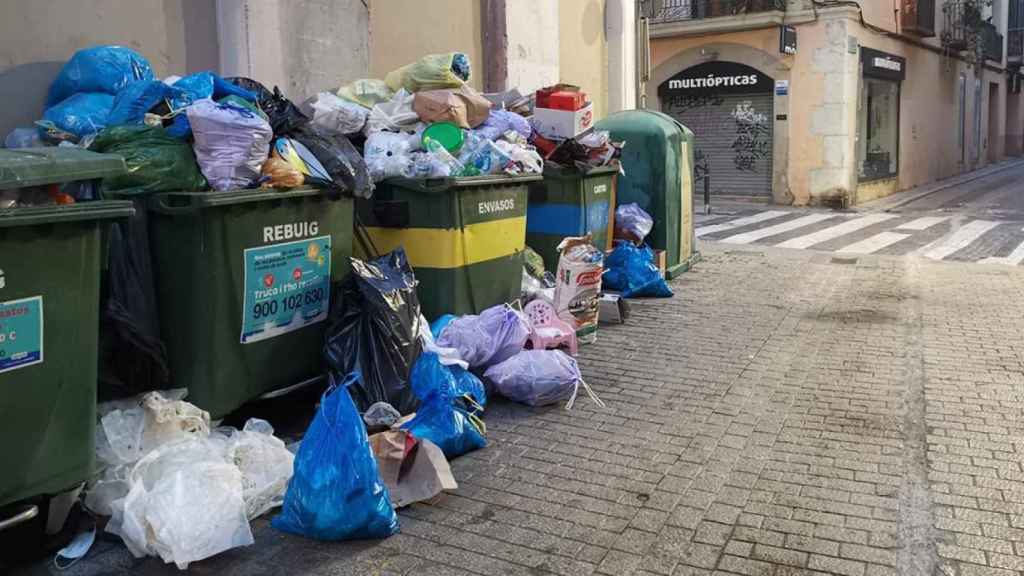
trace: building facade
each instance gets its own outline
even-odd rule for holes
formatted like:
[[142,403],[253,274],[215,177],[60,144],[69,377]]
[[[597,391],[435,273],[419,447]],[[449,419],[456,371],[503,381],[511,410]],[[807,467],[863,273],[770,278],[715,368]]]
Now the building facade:
[[1015,0],[925,0],[864,0],[859,3],[811,0],[662,0],[655,8],[651,25],[652,72],[648,88],[649,102],[696,132],[699,172],[708,175],[713,195],[759,198],[782,204],[847,206],[966,172],[1022,152],[1024,137],[1019,74],[1024,15]]

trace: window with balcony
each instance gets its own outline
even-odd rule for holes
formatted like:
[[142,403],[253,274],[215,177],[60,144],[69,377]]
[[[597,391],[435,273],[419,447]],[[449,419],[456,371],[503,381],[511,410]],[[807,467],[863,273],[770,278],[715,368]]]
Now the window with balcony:
[[903,0],[901,7],[901,24],[903,32],[916,35],[922,37],[931,37],[935,36],[935,0]]
[[785,10],[785,0],[664,0],[660,12],[654,15],[652,23],[665,23],[704,19]]

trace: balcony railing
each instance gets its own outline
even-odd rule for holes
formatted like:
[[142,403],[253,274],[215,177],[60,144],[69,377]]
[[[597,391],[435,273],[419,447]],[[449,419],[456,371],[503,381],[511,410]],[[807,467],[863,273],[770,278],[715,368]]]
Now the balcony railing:
[[1003,54],[1003,37],[998,31],[995,25],[987,22],[982,23],[980,33],[982,45],[982,53],[985,59],[997,62],[1002,62]]
[[1017,65],[1024,64],[1024,29],[1018,28],[1008,30],[1007,41],[1007,59],[1008,63]]
[[901,23],[904,32],[916,35],[922,37],[931,37],[935,36],[935,0],[902,0]]
[[785,0],[664,0],[660,10],[652,19],[653,24],[666,23],[750,14],[777,11],[785,11]]
[[981,23],[981,15],[975,3],[958,0],[947,0],[943,5],[944,24],[941,36],[942,42],[945,47],[952,50],[961,51],[967,50],[970,46],[971,36]]

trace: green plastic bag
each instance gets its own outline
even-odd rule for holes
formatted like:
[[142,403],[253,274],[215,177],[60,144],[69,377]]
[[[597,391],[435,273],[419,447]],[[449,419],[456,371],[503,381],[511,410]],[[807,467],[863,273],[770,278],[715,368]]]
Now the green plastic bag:
[[371,79],[362,79],[354,81],[347,85],[342,87],[336,92],[337,96],[365,107],[370,108],[377,104],[390,101],[393,97],[394,93],[383,80]]
[[208,184],[199,169],[191,146],[187,143],[169,136],[163,128],[140,125],[123,125],[105,129],[99,133],[90,147],[92,151],[122,155],[128,168],[128,173],[104,179],[102,187],[106,190],[131,191],[137,193],[147,193],[169,191],[194,191],[206,189]]
[[404,87],[410,94],[423,90],[430,90],[460,87],[466,82],[453,71],[453,64],[457,57],[468,63],[466,55],[456,52],[451,53],[426,55],[414,62],[391,72],[384,78],[388,87],[395,92]]

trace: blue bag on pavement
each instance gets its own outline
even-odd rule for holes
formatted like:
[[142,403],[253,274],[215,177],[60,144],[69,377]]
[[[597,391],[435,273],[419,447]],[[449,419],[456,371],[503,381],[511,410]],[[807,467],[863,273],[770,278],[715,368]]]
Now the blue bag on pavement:
[[107,125],[114,99],[113,95],[99,92],[95,93],[84,92],[75,94],[44,111],[42,123],[50,123],[61,131],[69,133],[79,138],[99,132]]
[[139,80],[152,80],[154,76],[150,64],[142,55],[127,47],[102,45],[78,50],[64,66],[50,87],[46,103],[49,108],[75,94],[86,92],[94,93],[99,92],[114,95],[133,82]]
[[421,401],[415,417],[401,427],[416,437],[429,440],[441,448],[445,455],[449,459],[486,446],[483,423],[476,415],[482,408],[481,400],[486,401],[482,383],[473,374],[455,366],[444,366],[436,353],[423,352],[413,366],[410,377],[413,391]]
[[654,263],[654,254],[648,246],[639,247],[628,241],[617,241],[614,250],[605,260],[605,271],[602,282],[605,289],[621,292],[624,298],[639,297],[670,297],[674,295]]
[[271,521],[275,529],[321,540],[337,540],[383,538],[397,533],[399,525],[387,491],[380,478],[377,463],[369,445],[366,429],[347,390],[348,386],[360,379],[359,372],[353,372],[339,385],[332,379],[332,385],[322,397],[320,406],[301,443],[294,465],[294,473],[288,485],[281,513]]

